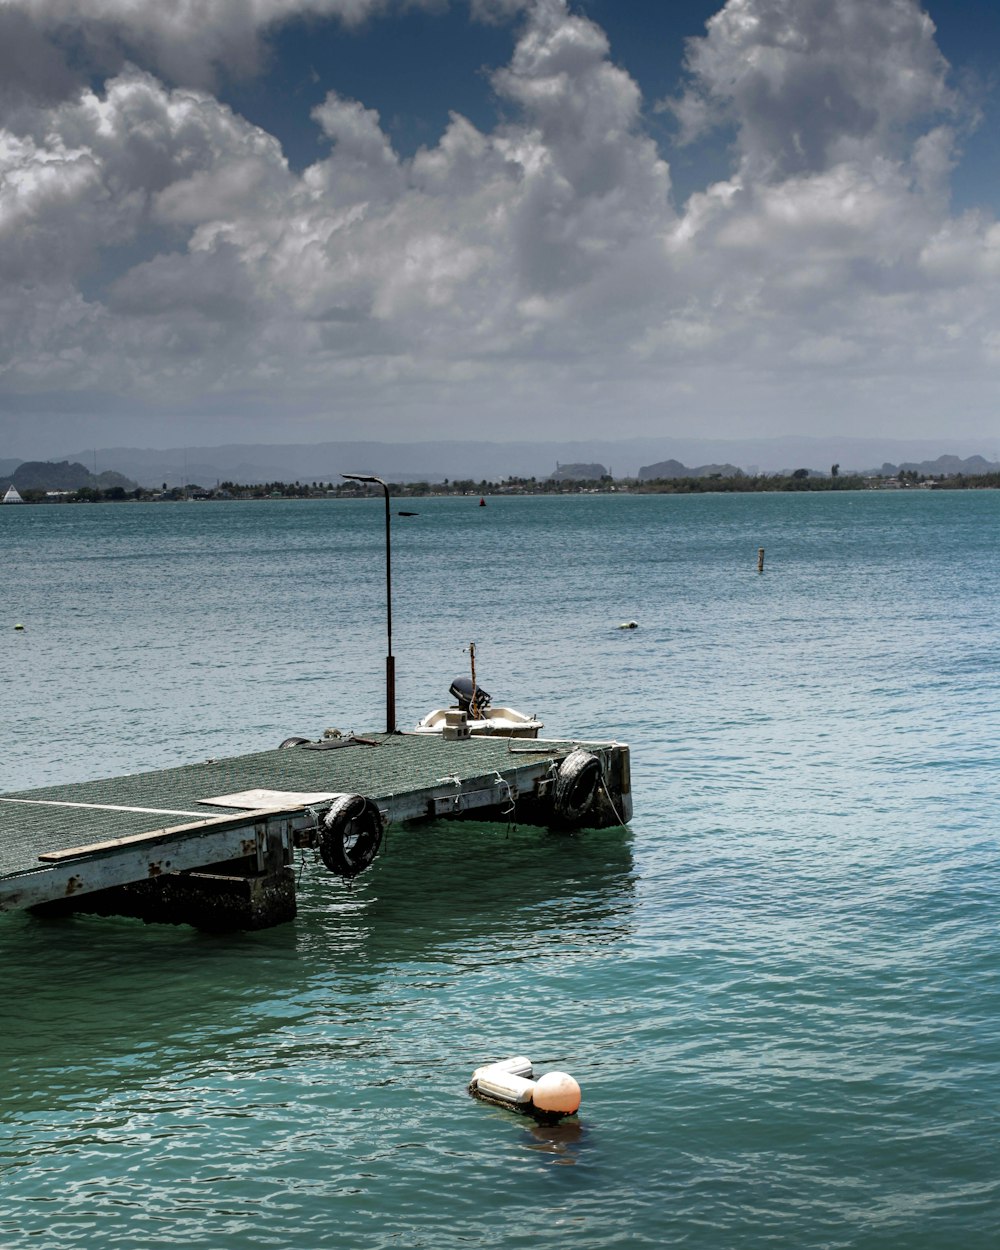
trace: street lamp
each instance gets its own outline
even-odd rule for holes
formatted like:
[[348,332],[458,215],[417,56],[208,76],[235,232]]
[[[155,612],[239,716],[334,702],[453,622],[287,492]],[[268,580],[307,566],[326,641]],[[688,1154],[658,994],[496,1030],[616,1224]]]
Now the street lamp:
[[395,692],[395,668],[392,648],[391,553],[390,524],[390,503],[389,488],[386,482],[376,476],[342,473],[343,478],[363,483],[377,484],[383,488],[385,499],[386,584],[387,628],[386,687],[386,732],[392,734],[396,732]]

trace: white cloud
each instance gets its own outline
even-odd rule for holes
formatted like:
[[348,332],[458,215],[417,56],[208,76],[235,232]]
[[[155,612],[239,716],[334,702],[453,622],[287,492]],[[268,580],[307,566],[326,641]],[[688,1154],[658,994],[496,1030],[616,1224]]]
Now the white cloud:
[[[956,159],[956,130],[940,118],[958,119],[960,102],[947,83],[948,68],[935,43],[933,23],[913,0],[730,0],[688,49],[689,87],[674,104],[686,141],[706,127],[725,124],[735,136],[733,177],[691,197],[669,239],[676,270],[690,275],[694,292],[688,318],[710,317],[718,340],[735,368],[756,366],[779,380],[804,366],[825,384],[834,377],[845,397],[855,387],[870,409],[873,380],[884,388],[923,377],[931,388],[943,354],[955,363],[963,351],[972,369],[998,305],[988,223],[972,215],[957,220],[949,217],[948,180]],[[963,337],[943,335],[941,325],[963,325]]]
[[[455,113],[442,137],[407,159],[395,152],[376,110],[334,92],[312,114],[330,153],[299,175],[290,170],[277,141],[200,89],[167,86],[148,69],[125,66],[98,91],[87,89],[10,113],[0,141],[0,383],[15,395],[59,388],[195,406],[204,397],[247,393],[329,411],[333,395],[360,415],[395,407],[404,416],[453,404],[469,434],[469,412],[507,420],[492,435],[537,433],[548,413],[587,406],[599,428],[661,429],[665,413],[737,426],[794,410],[806,392],[815,411],[854,406],[865,424],[895,386],[942,394],[954,373],[991,387],[999,308],[1000,228],[983,214],[952,215],[947,195],[960,117],[930,20],[913,0],[730,0],[690,48],[688,88],[677,106],[690,131],[722,120],[736,137],[732,174],[675,207],[668,165],[642,126],[639,86],[612,58],[604,31],[559,0],[480,2],[481,17],[525,12],[514,54],[492,79],[506,119],[490,131]],[[317,0],[151,6],[106,0],[87,9],[94,21],[127,24],[133,48],[173,46],[197,19],[217,32],[203,52],[250,43],[270,23],[312,7],[357,20],[377,6]],[[79,5],[39,0],[33,18],[54,23]]]
[[[638,92],[632,79],[608,63],[606,41],[599,29],[551,0],[537,8],[509,68],[497,76],[497,89],[520,108],[521,119],[487,136],[457,115],[438,144],[404,163],[395,155],[374,111],[332,93],[313,115],[332,144],[330,156],[294,178],[275,141],[199,91],[166,89],[147,74],[128,69],[99,96],[90,92],[39,117],[38,134],[9,139],[7,183],[17,190],[0,221],[11,233],[6,256],[24,272],[42,273],[71,301],[79,275],[94,268],[103,250],[137,241],[152,227],[170,230],[174,245],[131,267],[102,297],[103,352],[81,322],[82,347],[101,358],[112,386],[137,387],[164,371],[168,386],[223,385],[274,350],[273,368],[302,380],[332,369],[354,369],[358,357],[381,362],[377,369],[425,375],[454,372],[457,362],[547,350],[573,350],[577,340],[606,335],[609,322],[632,315],[632,287],[648,283],[651,266],[667,272],[658,233],[669,216],[667,167],[638,128]],[[8,379],[27,385],[37,367],[20,352],[7,360]],[[14,242],[19,218],[29,215],[39,240],[33,255]],[[551,315],[539,316],[537,298],[547,302]]]
[[[84,56],[91,65],[112,73],[126,60],[137,60],[178,83],[210,86],[220,66],[242,74],[259,68],[263,38],[275,27],[294,18],[333,18],[350,27],[391,10],[409,7],[439,8],[441,0],[159,0],[2,0],[0,6],[0,47],[19,50],[10,60],[14,68],[27,53],[35,60],[45,55],[68,81],[69,71],[56,55],[56,43],[68,40],[74,44],[74,57]],[[32,77],[22,75],[25,90],[31,89]]]
[[20,133],[0,132],[0,273],[68,279],[95,266],[99,250],[128,244],[155,221],[199,221],[222,211],[226,200],[233,209],[260,198],[264,186],[288,185],[287,170],[277,141],[244,122],[208,95],[190,90],[167,91],[150,75],[131,69],[109,83],[101,95],[89,90],[50,111],[33,111]]
[[709,21],[705,37],[689,40],[688,65],[693,81],[678,106],[691,138],[698,125],[726,118],[736,129],[742,172],[751,179],[774,178],[817,171],[845,161],[862,163],[895,155],[907,147],[911,127],[926,116],[955,107],[956,99],[947,84],[947,64],[936,45],[933,21],[913,0],[731,0]]

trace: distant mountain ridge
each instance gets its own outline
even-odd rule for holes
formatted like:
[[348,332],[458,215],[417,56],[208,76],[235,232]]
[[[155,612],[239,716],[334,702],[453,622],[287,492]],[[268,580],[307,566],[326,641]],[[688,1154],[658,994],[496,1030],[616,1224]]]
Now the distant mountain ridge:
[[638,474],[639,480],[644,481],[663,479],[713,477],[711,476],[731,477],[741,475],[744,471],[731,464],[710,464],[692,468],[687,467],[675,459],[671,459],[639,468]]
[[573,464],[557,464],[556,470],[548,476],[546,480],[563,481],[596,481],[608,475],[608,469],[601,463],[575,463]]
[[0,476],[0,490],[12,485],[20,492],[32,491],[73,492],[83,488],[93,488],[104,490],[120,487],[127,491],[135,490],[136,483],[120,474],[109,470],[95,476],[83,465],[77,462],[26,461],[17,463],[13,471]]
[[953,455],[943,455],[932,461],[927,460],[920,462],[903,462],[897,465],[886,462],[877,470],[871,470],[870,473],[885,476],[894,475],[903,470],[912,471],[928,476],[941,476],[950,477],[959,475],[972,476],[1000,472],[1000,463],[990,462],[981,456],[976,455],[963,459]]
[[[389,443],[374,441],[323,442],[312,444],[233,444],[196,448],[150,449],[119,447],[78,451],[52,458],[98,466],[149,488],[195,484],[209,487],[226,480],[249,484],[273,481],[338,481],[343,472],[372,473],[388,480],[440,482],[446,479],[501,480],[513,476],[548,480],[553,464],[607,466],[607,473],[615,478],[634,477],[665,462],[701,467],[683,472],[724,472],[738,465],[746,473],[785,471],[804,466],[827,474],[836,462],[842,474],[862,471],[857,467],[885,463],[928,473],[996,471],[997,466],[959,439],[950,439],[949,455],[940,454],[943,441],[839,438],[707,439],[655,437],[635,439],[495,443],[468,441]],[[0,460],[0,468],[11,477],[22,460]]]
[[[837,468],[841,475],[880,476],[894,476],[903,470],[931,477],[976,476],[1000,472],[1000,463],[988,461],[978,454],[965,458],[947,454],[933,460],[905,461],[898,464],[884,461],[880,468],[864,470],[843,469],[838,463]],[[689,468],[675,459],[639,468],[638,476],[641,481],[687,477],[700,478],[716,476],[729,477],[741,475],[744,471],[731,464],[710,464]],[[808,467],[811,474],[829,472],[806,466],[795,467]],[[795,470],[790,466],[781,472],[791,473]]]

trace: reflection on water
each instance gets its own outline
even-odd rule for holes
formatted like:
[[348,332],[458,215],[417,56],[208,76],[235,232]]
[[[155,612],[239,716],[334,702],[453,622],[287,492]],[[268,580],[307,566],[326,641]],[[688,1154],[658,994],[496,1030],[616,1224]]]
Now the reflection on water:
[[[588,1130],[581,1113],[553,1122],[540,1120],[531,1115],[479,1100],[469,1096],[488,1118],[488,1123],[499,1134],[520,1134],[519,1146],[526,1150],[552,1156],[552,1162],[564,1165],[572,1165],[578,1162],[581,1151],[587,1147]],[[536,1065],[536,1076],[540,1072]]]
[[505,832],[495,826],[443,823],[395,831],[373,869],[350,885],[330,876],[319,861],[306,864],[300,882],[300,913],[297,922],[258,934],[205,935],[186,927],[146,926],[128,919],[85,917],[46,921],[17,913],[0,924],[0,963],[7,971],[8,1026],[0,1035],[0,1062],[7,1094],[18,1098],[22,1110],[101,1085],[109,1091],[155,1076],[228,1066],[227,1051],[235,1045],[277,1071],[298,1063],[304,1053],[330,1062],[364,1052],[369,1059],[392,1054],[392,1028],[387,1015],[404,992],[449,996],[460,978],[479,972],[488,982],[500,961],[508,979],[518,964],[614,947],[627,933],[634,899],[631,836],[627,830],[593,831],[570,837],[527,828]]
[[342,966],[349,967],[351,954],[366,963],[391,963],[433,951],[468,968],[484,955],[492,959],[498,945],[508,950],[508,958],[529,958],[555,939],[571,948],[574,943],[601,944],[621,939],[634,903],[634,872],[631,831],[619,828],[565,835],[527,827],[506,831],[494,825],[440,822],[392,831],[373,869],[349,886],[321,872],[321,865],[309,865],[302,878],[301,908],[306,922],[300,933],[304,943],[317,941],[336,951]]
[[579,1153],[586,1145],[587,1130],[578,1117],[573,1117],[554,1124],[530,1123],[530,1139],[526,1148],[555,1156],[555,1162],[565,1165],[576,1164]]

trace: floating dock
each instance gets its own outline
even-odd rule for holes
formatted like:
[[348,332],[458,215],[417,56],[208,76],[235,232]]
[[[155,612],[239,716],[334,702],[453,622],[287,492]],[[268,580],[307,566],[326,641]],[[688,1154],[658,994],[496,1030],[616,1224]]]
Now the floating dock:
[[83,912],[137,916],[147,921],[186,923],[213,930],[265,928],[293,919],[296,909],[293,857],[300,848],[313,848],[329,870],[349,879],[370,865],[379,851],[385,827],[448,819],[512,822],[561,829],[610,827],[628,822],[632,813],[629,750],[624,744],[489,737],[451,738],[436,735],[371,734],[357,737],[303,740],[264,752],[152,772],[0,795],[0,910],[33,909],[44,914]]

